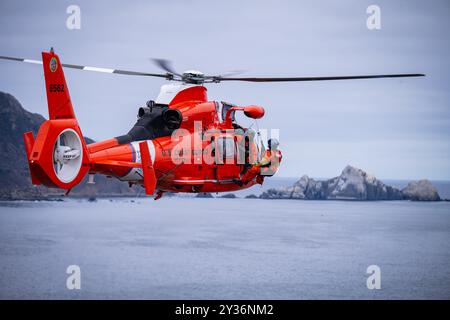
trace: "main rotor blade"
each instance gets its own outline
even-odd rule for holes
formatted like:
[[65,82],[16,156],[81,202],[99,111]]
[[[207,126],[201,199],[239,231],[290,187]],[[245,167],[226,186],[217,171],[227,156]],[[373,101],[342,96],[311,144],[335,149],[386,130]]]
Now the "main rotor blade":
[[152,61],[160,68],[171,74],[181,76],[180,74],[175,71],[170,60],[158,58],[151,58]]
[[[78,65],[62,63],[62,66],[66,68],[79,69],[79,70],[99,72],[106,73],[112,73],[125,75],[146,76],[159,77],[169,79],[173,76],[166,74],[158,74],[142,72],[123,70],[118,69],[104,68]],[[36,64],[42,64],[42,61],[29,59],[20,58],[4,56],[0,56],[0,59],[7,60]]]
[[[409,77],[417,77],[426,76],[423,74],[384,74],[382,75],[367,75],[345,76],[308,77],[232,77],[224,75],[214,76],[204,76],[205,82],[212,82],[217,83],[223,81],[235,81],[258,82],[290,82],[313,81],[347,80],[360,79],[394,78]],[[163,74],[159,74],[125,70],[94,67],[62,63],[62,66],[66,68],[70,68],[88,71],[107,73],[113,73],[126,75],[145,76],[157,77],[164,78],[168,80],[187,81],[190,79],[183,79],[181,75],[174,71],[169,60],[161,59],[152,59],[158,66],[168,73]],[[0,59],[16,61],[37,64],[42,64],[42,61],[36,60],[4,56],[0,56]],[[176,78],[173,76],[179,76]]]
[[241,74],[247,71],[245,70],[229,70],[231,71],[227,71],[219,75],[213,76],[205,75],[204,78],[207,79],[215,79],[228,78],[235,75]]
[[284,82],[307,81],[318,81],[341,80],[364,79],[389,78],[412,77],[418,77],[425,76],[425,74],[388,74],[384,75],[368,75],[346,76],[338,76],[316,77],[221,77],[217,77],[214,79],[216,82],[225,81],[236,81],[259,82]]
[[10,60],[14,61],[30,63],[35,64],[42,64],[42,61],[36,60],[28,59],[13,57],[4,56],[0,56],[0,59],[6,60]]

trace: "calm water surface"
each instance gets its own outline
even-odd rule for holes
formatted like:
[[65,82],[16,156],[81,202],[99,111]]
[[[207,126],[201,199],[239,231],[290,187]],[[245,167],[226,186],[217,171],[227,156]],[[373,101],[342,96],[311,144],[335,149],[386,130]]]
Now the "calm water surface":
[[[24,298],[39,299],[56,298],[193,299],[293,299],[342,298],[347,299],[426,298],[450,299],[450,202],[422,203],[403,201],[381,202],[314,201],[239,199],[198,199],[173,197],[154,201],[150,199],[131,199],[100,200],[94,203],[78,200],[59,202],[0,202],[0,298]],[[81,267],[81,290],[66,290],[66,267],[75,264]],[[368,290],[366,286],[366,270],[369,265],[378,265],[381,269],[381,290]]]

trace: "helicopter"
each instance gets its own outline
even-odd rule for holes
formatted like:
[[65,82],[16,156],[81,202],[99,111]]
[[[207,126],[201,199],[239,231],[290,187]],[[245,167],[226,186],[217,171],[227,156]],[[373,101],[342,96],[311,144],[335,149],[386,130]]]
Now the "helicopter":
[[[145,193],[159,199],[166,192],[204,193],[234,191],[248,188],[256,184],[263,184],[265,178],[273,176],[278,170],[282,158],[277,139],[269,139],[266,147],[255,130],[243,127],[236,122],[235,112],[242,112],[249,118],[256,120],[264,117],[265,109],[257,105],[241,106],[229,103],[208,100],[205,84],[229,81],[262,82],[296,82],[411,77],[419,77],[425,74],[397,74],[307,77],[241,77],[222,75],[209,76],[193,69],[178,74],[167,59],[153,59],[165,73],[150,73],[61,63],[52,47],[49,52],[42,52],[42,61],[0,55],[0,59],[43,65],[49,117],[40,127],[35,138],[33,132],[25,132],[23,136],[32,184],[65,189],[67,194],[88,175],[88,183],[94,183],[94,174],[101,174],[144,187]],[[75,115],[64,74],[63,68],[144,77],[159,77],[170,82],[163,85],[156,99],[148,101],[145,106],[138,109],[137,120],[128,133],[105,140],[86,144],[82,132]]]

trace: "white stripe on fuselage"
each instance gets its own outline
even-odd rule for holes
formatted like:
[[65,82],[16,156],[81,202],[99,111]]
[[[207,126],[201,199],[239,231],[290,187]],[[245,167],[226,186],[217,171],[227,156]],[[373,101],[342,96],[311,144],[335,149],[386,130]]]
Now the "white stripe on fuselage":
[[[143,177],[142,168],[132,168],[129,173],[122,177],[119,177],[120,180],[127,181],[139,181],[143,179]],[[142,141],[133,141],[131,143],[134,160],[134,162],[139,163],[141,163],[141,156],[139,147],[139,143],[144,142]],[[155,147],[153,141],[149,140],[146,140],[149,150],[152,162],[154,165],[155,159],[155,153],[156,155]]]

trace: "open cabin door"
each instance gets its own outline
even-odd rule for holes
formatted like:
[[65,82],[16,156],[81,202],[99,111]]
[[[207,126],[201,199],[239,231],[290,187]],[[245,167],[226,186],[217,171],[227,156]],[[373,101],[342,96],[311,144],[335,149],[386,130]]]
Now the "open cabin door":
[[238,159],[239,153],[236,142],[233,136],[220,136],[215,139],[216,161],[216,178],[218,181],[238,179],[240,177],[240,173],[242,169],[238,163]]

